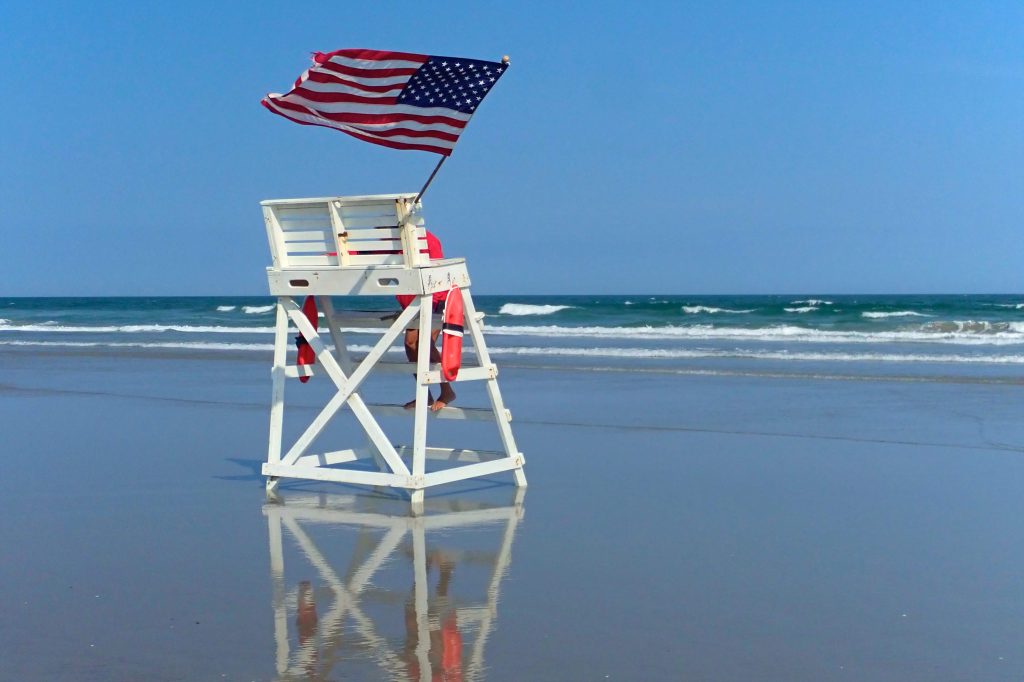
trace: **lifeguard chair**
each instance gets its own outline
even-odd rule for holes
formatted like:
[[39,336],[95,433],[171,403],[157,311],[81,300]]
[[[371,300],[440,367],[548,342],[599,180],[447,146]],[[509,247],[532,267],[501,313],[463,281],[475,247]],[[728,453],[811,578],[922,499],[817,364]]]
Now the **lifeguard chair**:
[[[416,194],[403,194],[274,200],[261,202],[273,261],[267,271],[270,293],[277,297],[268,457],[261,470],[272,493],[282,477],[395,488],[409,491],[414,511],[421,510],[425,488],[512,470],[516,486],[526,486],[523,454],[518,451],[497,380],[498,370],[488,354],[481,323],[470,292],[470,279],[464,258],[430,260],[426,250],[426,230]],[[433,324],[432,295],[458,285],[464,302],[466,339],[470,340],[477,363],[462,366],[455,381],[485,381],[490,409],[445,408],[433,414],[428,408],[428,387],[443,380],[439,367],[430,364],[430,335]],[[411,412],[398,405],[371,405],[362,400],[359,389],[404,330],[415,324],[419,331],[413,437],[411,445],[394,443],[376,420],[374,414],[402,415]],[[398,294],[415,295],[413,302],[388,325],[379,315],[362,318],[384,326],[382,336],[360,362],[354,363],[342,332],[342,316],[333,307],[331,296],[392,296]],[[323,373],[338,390],[287,451],[282,447],[286,380]],[[430,416],[495,420],[502,445],[501,452],[427,446],[427,427]],[[315,441],[335,415],[347,405],[367,437],[367,447],[311,451]],[[290,341],[293,326],[316,353],[316,365],[297,365]],[[319,326],[310,323],[295,298],[314,296],[324,316]],[[378,471],[344,466],[364,457],[375,460]],[[444,461],[448,466],[427,471],[426,459]],[[325,327],[334,345],[332,354],[320,332]]]

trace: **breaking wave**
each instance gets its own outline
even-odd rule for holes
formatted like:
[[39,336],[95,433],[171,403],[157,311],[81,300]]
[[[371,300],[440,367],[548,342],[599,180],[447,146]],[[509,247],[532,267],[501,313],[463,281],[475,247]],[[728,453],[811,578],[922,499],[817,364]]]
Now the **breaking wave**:
[[[916,329],[871,332],[823,330],[787,325],[756,328],[722,327],[703,325],[652,327],[600,327],[530,326],[485,326],[485,332],[490,335],[511,335],[562,338],[581,338],[663,340],[681,339],[696,340],[779,341],[817,343],[889,343],[912,342],[975,345],[1003,345],[1024,344],[1024,323],[977,323],[973,326],[966,323],[937,323],[933,322]],[[934,326],[952,324],[954,328]]]
[[[489,348],[490,353],[501,356],[543,356],[638,359],[737,359],[785,361],[914,363],[1024,365],[1024,355],[983,355],[908,353],[802,352],[733,349],[729,350],[698,349],[598,348],[578,348],[514,346]],[[0,342],[1,346],[72,348],[125,348],[169,350],[255,352],[271,353],[274,345],[267,343],[172,342],[101,342],[13,340]],[[352,345],[349,350],[358,353],[370,352],[371,346]],[[398,355],[403,351],[398,345],[389,349],[392,354]]]
[[794,313],[805,313],[814,312],[818,311],[818,306],[809,305],[808,306],[794,307],[787,307],[783,309],[787,312]]
[[761,350],[665,349],[625,348],[563,348],[541,347],[497,347],[487,349],[493,354],[542,356],[671,359],[694,359],[709,358],[804,361],[877,362],[965,363],[988,364],[1024,364],[1024,355],[911,354],[890,353],[808,352],[765,351]]
[[505,303],[499,310],[498,314],[514,316],[541,315],[546,315],[572,308],[575,306],[563,305],[538,305],[511,303]]
[[231,305],[220,305],[222,306],[217,306],[216,310],[219,312],[229,312],[235,310],[237,306]]
[[247,314],[262,314],[270,312],[274,309],[274,305],[272,303],[271,305],[259,306],[243,306],[242,311]]
[[931,316],[913,311],[874,312],[869,311],[862,313],[862,317],[872,319],[881,319],[897,317],[929,317]]
[[755,309],[738,310],[721,308],[704,306],[682,306],[683,311],[689,314],[698,314],[702,313],[709,314],[727,313],[732,314],[741,314],[753,312]]

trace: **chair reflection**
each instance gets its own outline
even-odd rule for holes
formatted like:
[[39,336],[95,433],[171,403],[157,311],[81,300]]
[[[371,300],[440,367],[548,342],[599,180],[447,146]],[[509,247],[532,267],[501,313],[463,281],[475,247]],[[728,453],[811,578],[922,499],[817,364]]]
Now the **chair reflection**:
[[[278,680],[311,680],[380,678],[423,680],[475,680],[483,677],[485,645],[496,621],[500,584],[510,564],[512,544],[517,524],[522,519],[524,488],[517,488],[503,507],[446,498],[427,500],[424,516],[409,516],[408,505],[373,497],[299,494],[263,506],[268,525]],[[288,558],[291,580],[286,576],[284,559]]]

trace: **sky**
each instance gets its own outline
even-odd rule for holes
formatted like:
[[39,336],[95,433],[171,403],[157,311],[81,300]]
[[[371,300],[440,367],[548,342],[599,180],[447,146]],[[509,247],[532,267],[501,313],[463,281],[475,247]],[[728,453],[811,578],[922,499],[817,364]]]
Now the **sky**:
[[387,149],[323,128],[300,126],[268,113],[258,102],[267,92],[285,92],[309,63],[310,52],[357,47],[496,60],[510,54],[512,67],[483,103],[423,200],[427,224],[443,240],[446,256],[465,256],[477,294],[1021,293],[1024,284],[1024,2],[543,2],[461,3],[8,2],[0,6],[0,132],[0,296],[93,295],[265,295],[269,255],[259,202],[264,199],[418,191],[439,157],[430,153]]

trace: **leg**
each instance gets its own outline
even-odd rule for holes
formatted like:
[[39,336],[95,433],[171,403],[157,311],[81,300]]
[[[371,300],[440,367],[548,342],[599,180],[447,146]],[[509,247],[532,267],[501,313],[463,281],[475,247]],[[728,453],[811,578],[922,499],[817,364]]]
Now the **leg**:
[[[440,384],[440,393],[438,399],[432,402],[431,409],[435,412],[452,403],[457,396],[447,381]],[[434,329],[431,335],[431,361],[437,363],[441,363],[441,355],[436,346],[436,342],[440,334],[440,329]]]
[[[418,358],[418,341],[419,333],[418,329],[407,329],[405,333],[404,346],[408,362],[416,363]],[[416,404],[416,400],[414,399],[404,404],[404,409],[413,409]],[[433,404],[433,398],[428,389],[427,396],[429,405]],[[433,353],[431,359],[433,360]]]

